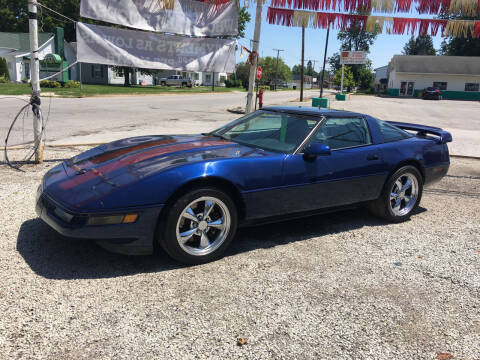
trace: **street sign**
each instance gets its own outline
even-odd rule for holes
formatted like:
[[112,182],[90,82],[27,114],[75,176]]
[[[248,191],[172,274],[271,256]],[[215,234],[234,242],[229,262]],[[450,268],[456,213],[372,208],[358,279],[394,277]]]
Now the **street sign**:
[[257,68],[256,75],[257,80],[260,80],[262,76],[262,69],[259,65]]
[[340,64],[344,65],[361,64],[365,64],[367,60],[367,53],[364,51],[342,51],[340,55]]

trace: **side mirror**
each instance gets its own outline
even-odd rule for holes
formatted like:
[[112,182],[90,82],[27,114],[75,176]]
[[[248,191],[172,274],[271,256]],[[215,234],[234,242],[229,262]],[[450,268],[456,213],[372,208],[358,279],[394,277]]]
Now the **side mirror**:
[[304,151],[304,156],[306,159],[310,159],[315,158],[318,156],[327,156],[331,155],[331,150],[329,146],[324,144],[314,143],[305,148]]

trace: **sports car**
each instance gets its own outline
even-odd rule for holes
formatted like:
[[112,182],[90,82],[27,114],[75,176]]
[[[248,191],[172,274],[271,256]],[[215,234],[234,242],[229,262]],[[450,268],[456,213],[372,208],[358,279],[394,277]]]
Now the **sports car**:
[[440,180],[449,170],[449,152],[447,143],[453,140],[450,133],[434,127],[396,122],[387,122],[364,114],[318,108],[290,107],[269,107],[247,115],[212,132],[200,135],[162,135],[130,138],[95,147],[47,171],[38,190],[36,208],[39,217],[58,232],[68,237],[99,240],[103,246],[118,252],[133,254],[148,254],[159,248],[179,262],[190,264],[204,263],[220,258],[233,239],[238,227],[334,211],[354,206],[366,206],[374,214],[392,222],[406,221],[414,213],[420,202],[424,185]]

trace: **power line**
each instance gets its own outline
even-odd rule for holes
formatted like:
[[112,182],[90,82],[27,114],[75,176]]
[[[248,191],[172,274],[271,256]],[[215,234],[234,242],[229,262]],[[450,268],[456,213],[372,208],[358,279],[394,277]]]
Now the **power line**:
[[74,23],[77,23],[77,21],[62,14],[44,5],[40,3],[37,3],[37,5],[62,17]]
[[276,92],[278,80],[278,72],[279,58],[279,54],[281,51],[285,51],[282,49],[274,49],[272,50],[277,51],[276,69],[275,76],[275,81],[274,86]]

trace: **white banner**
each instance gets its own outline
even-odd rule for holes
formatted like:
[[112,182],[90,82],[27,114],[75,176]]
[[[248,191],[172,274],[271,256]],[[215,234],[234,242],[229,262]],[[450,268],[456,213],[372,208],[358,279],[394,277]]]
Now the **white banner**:
[[367,53],[364,51],[341,51],[340,56],[340,64],[350,65],[353,64],[365,64],[367,61]]
[[92,63],[150,69],[157,69],[187,71],[216,72],[234,72],[235,64],[235,40],[211,38],[192,38],[173,35],[168,35],[107,27],[81,23],[77,23],[77,57],[79,62]]
[[160,7],[157,0],[81,0],[80,15],[84,17],[144,30],[198,36],[236,36],[238,32],[238,9],[234,0],[226,3],[217,5],[212,3],[193,0],[174,0],[174,6],[171,11]]

